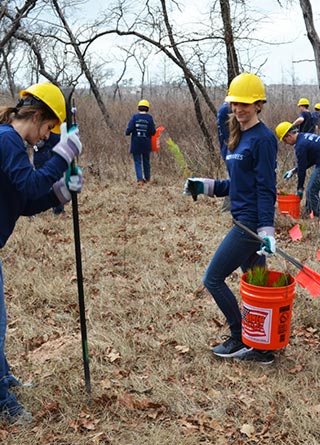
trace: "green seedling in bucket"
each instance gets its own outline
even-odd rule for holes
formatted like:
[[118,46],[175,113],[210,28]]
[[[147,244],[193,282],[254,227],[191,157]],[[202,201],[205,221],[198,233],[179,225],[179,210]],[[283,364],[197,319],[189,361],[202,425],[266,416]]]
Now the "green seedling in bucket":
[[246,282],[252,285],[259,286],[267,286],[268,278],[268,271],[265,267],[257,266],[252,269],[248,270],[246,278]]
[[276,281],[270,282],[269,275],[269,270],[265,267],[261,266],[257,266],[248,270],[246,277],[246,282],[251,285],[267,287],[279,287],[288,286],[291,282],[289,274],[284,273],[280,274]]
[[[315,298],[320,297],[320,274],[308,267],[304,265],[294,258],[288,254],[276,247],[276,252],[285,259],[292,263],[296,267],[299,269],[299,273],[295,277],[297,283],[304,288]],[[249,234],[255,239],[262,243],[266,244],[265,240],[258,235],[250,229],[238,221],[233,219],[234,224]]]

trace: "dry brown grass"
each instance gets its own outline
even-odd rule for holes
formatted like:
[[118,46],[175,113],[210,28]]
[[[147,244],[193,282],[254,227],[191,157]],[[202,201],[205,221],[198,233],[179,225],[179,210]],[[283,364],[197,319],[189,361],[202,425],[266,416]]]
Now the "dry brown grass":
[[[183,180],[155,175],[154,183],[137,190],[131,165],[130,178],[115,183],[111,181],[103,185],[88,176],[85,189],[79,198],[82,249],[92,387],[92,399],[88,404],[84,387],[74,259],[71,208],[67,208],[67,217],[55,217],[49,212],[30,219],[19,220],[15,233],[2,253],[9,318],[7,354],[15,373],[25,380],[32,380],[36,387],[18,391],[21,402],[34,413],[34,423],[26,428],[1,426],[0,434],[7,445],[50,444],[54,445],[87,444],[137,445],[254,444],[316,445],[320,443],[319,406],[319,348],[320,342],[318,316],[319,303],[297,286],[290,344],[285,350],[278,351],[275,364],[270,367],[215,359],[210,352],[210,346],[220,341],[223,334],[228,332],[222,316],[201,284],[202,275],[214,250],[231,224],[229,215],[220,213],[220,201],[202,197],[196,204],[182,195]],[[290,242],[287,230],[293,222],[278,216],[277,237],[289,253],[295,253],[317,269],[315,258],[319,229],[315,222],[308,223],[306,240],[295,244]],[[236,271],[228,281],[238,296],[240,271]],[[279,258],[273,258],[271,264],[277,269],[285,267]],[[247,424],[253,427],[250,437],[240,430]]]
[[[285,350],[278,351],[275,364],[270,367],[215,359],[209,350],[228,330],[221,314],[201,283],[202,276],[215,249],[231,225],[230,215],[220,213],[221,200],[202,197],[195,203],[182,195],[183,181],[179,168],[163,145],[161,152],[152,158],[153,179],[150,185],[137,189],[124,130],[135,104],[112,107],[113,120],[117,125],[111,130],[104,129],[96,109],[80,98],[78,118],[85,147],[82,162],[86,183],[79,200],[83,268],[92,387],[92,398],[88,404],[84,388],[71,209],[69,205],[66,217],[54,217],[50,211],[30,219],[21,218],[2,255],[9,320],[7,346],[7,355],[15,374],[25,380],[32,380],[36,386],[32,389],[21,389],[18,396],[34,416],[33,424],[25,428],[0,425],[0,440],[9,445],[173,445],[217,444],[320,445],[319,361],[320,337],[318,315],[319,303],[298,286],[295,300],[290,343]],[[167,126],[165,137],[172,136],[195,168],[194,174],[223,174],[221,166],[210,163],[189,106],[183,102],[182,108],[167,107],[170,113],[154,111],[156,122]],[[316,257],[319,237],[318,221],[304,221],[304,239],[293,244],[287,232],[296,222],[278,215],[276,227],[279,246],[319,271]],[[292,165],[287,156],[288,147],[281,147],[278,166],[281,172]],[[240,271],[236,271],[228,281],[238,297]],[[278,256],[270,260],[271,268],[283,270],[287,267]],[[294,182],[286,184],[279,178],[279,186],[294,190]]]

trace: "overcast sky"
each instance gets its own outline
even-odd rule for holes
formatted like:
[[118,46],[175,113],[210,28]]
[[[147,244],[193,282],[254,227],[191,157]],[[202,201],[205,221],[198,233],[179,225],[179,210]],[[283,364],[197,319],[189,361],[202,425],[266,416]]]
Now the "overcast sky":
[[[261,14],[265,14],[265,20],[259,20],[256,37],[263,41],[280,42],[289,42],[285,44],[269,46],[261,44],[256,50],[258,66],[267,59],[261,71],[265,83],[292,83],[294,77],[296,84],[302,83],[317,84],[317,78],[314,61],[314,56],[312,47],[306,35],[306,31],[302,13],[298,0],[296,0],[294,7],[280,9],[277,0],[247,0],[247,4],[250,9],[256,9],[259,13],[258,18]],[[183,9],[175,18],[179,24],[190,24],[203,19],[203,12],[209,10],[209,5],[212,5],[212,0],[178,0]],[[320,36],[320,0],[311,0],[315,25]],[[94,7],[88,10],[88,15],[96,15],[99,9],[103,10],[106,6],[105,0],[90,0],[89,4]],[[117,40],[118,44],[122,44],[122,41]],[[286,0],[281,1],[286,4]]]

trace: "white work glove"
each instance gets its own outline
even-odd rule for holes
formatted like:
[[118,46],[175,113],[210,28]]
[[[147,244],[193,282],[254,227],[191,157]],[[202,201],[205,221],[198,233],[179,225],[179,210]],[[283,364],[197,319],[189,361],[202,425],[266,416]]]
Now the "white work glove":
[[287,180],[289,179],[296,173],[297,169],[298,168],[292,168],[292,169],[287,171],[283,176],[283,179]]
[[214,185],[215,181],[214,179],[202,178],[188,178],[185,183],[184,185],[184,189],[183,194],[188,196],[192,195],[195,200],[199,194],[205,194],[205,195],[213,197],[214,195]]
[[260,250],[256,252],[259,255],[271,256],[275,254],[276,252],[276,241],[274,237],[274,227],[265,227],[258,229],[258,235],[263,239],[265,243],[261,243],[260,248]]
[[80,167],[76,167],[76,171],[74,175],[69,175],[68,171],[60,180],[53,184],[53,188],[54,192],[59,200],[61,204],[65,204],[71,200],[71,195],[70,191],[77,192],[75,193],[80,193],[82,189],[83,183],[83,176],[82,171]]
[[67,129],[67,125],[65,122],[60,125],[61,137],[59,143],[53,147],[52,151],[57,154],[64,158],[69,165],[71,164],[74,158],[81,154],[82,148],[82,144],[79,137],[79,132],[77,127],[71,128],[68,133]]

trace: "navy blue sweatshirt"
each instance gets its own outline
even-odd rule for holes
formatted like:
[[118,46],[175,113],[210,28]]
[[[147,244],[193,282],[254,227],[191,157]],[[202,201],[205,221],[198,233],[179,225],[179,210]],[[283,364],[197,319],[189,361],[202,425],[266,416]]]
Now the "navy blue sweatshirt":
[[297,161],[297,169],[298,180],[297,189],[303,188],[305,180],[306,174],[307,169],[314,165],[320,169],[320,136],[315,134],[309,133],[299,133],[296,140],[295,149],[295,153]]
[[127,127],[126,131],[126,135],[132,135],[130,149],[130,153],[137,154],[143,154],[151,152],[151,136],[155,134],[156,130],[153,118],[150,114],[138,112],[133,115],[130,120]]
[[52,189],[52,185],[63,176],[64,171],[67,169],[67,163],[61,156],[55,155],[38,170],[34,170],[30,160],[22,138],[11,125],[0,125],[0,249],[4,246],[9,237],[13,231],[17,220],[21,216],[30,216],[41,212],[58,205],[59,201],[54,193]]
[[274,226],[274,216],[276,197],[276,178],[277,156],[277,141],[272,131],[263,123],[259,123],[247,130],[241,132],[241,138],[237,147],[233,153],[228,150],[226,157],[227,166],[230,176],[230,180],[215,180],[214,191],[215,196],[223,196],[230,195],[231,207],[232,216],[237,220],[244,222],[252,222],[256,224],[258,228],[269,226]]

